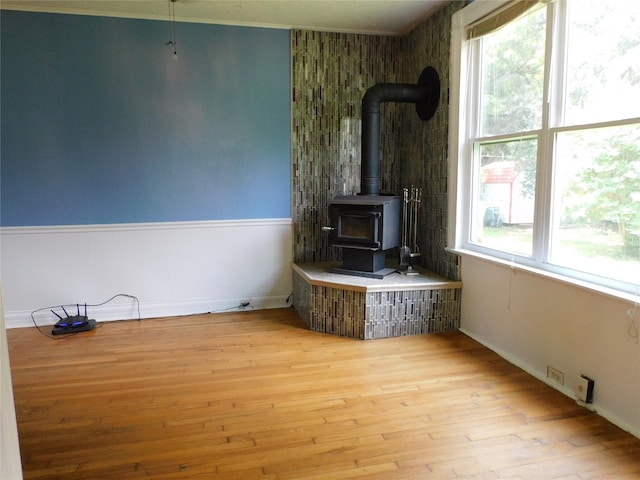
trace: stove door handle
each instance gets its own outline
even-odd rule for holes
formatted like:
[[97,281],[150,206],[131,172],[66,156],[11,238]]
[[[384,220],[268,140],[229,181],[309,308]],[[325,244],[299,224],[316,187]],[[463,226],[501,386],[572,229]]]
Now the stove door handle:
[[330,232],[335,230],[335,228],[333,227],[328,226],[324,226],[320,228],[322,229],[321,230],[326,232]]
[[380,243],[378,242],[374,242],[373,245],[377,245],[377,247],[369,247],[353,245],[343,245],[333,244],[332,247],[343,248],[355,249],[359,250],[376,251],[380,250]]

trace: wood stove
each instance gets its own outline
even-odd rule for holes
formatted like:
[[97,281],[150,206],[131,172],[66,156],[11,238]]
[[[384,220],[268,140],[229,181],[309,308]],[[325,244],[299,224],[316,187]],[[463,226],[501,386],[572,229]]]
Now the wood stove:
[[385,267],[385,250],[399,246],[400,238],[400,197],[389,195],[338,196],[329,204],[329,214],[331,226],[322,228],[330,233],[330,242],[332,246],[342,248],[343,266],[334,269],[335,272],[375,278],[382,278],[395,270]]

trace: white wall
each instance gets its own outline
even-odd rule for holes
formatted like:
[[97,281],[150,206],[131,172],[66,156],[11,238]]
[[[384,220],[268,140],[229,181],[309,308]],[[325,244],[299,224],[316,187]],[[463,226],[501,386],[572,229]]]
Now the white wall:
[[19,445],[13,393],[7,341],[2,304],[2,293],[0,289],[0,478],[7,480],[17,480],[22,479],[21,460]]
[[564,386],[550,384],[574,399],[576,377],[583,374],[595,380],[593,408],[604,417],[640,438],[640,345],[634,327],[640,328],[640,309],[634,303],[532,273],[464,254],[462,260],[462,278],[463,284],[461,330],[535,376],[546,382],[546,368],[550,365],[564,373]]
[[[250,301],[253,308],[283,308],[292,290],[292,223],[290,219],[253,220],[51,227],[5,227],[0,231],[1,277],[4,293],[6,327],[33,326],[30,313],[36,309],[63,304],[97,304],[120,292],[139,297],[142,318],[178,315],[233,309],[244,301]],[[104,307],[89,308],[89,317],[101,321],[137,317],[135,301],[128,298],[119,298]],[[57,320],[48,310],[36,314],[38,324],[50,324]]]

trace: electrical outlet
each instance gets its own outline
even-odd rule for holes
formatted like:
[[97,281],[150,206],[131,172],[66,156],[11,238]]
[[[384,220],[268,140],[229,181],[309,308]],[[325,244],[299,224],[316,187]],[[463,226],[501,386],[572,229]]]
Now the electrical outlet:
[[583,375],[577,377],[575,394],[577,399],[583,402],[588,403],[592,403],[593,399],[594,381],[591,379]]
[[564,374],[560,371],[551,366],[547,366],[547,378],[549,378],[557,383],[561,384],[559,385],[564,385]]

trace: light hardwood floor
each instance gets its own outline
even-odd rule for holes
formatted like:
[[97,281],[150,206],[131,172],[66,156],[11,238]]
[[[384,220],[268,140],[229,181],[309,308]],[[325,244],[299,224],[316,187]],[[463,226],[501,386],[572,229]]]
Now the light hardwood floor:
[[640,441],[513,366],[459,332],[368,341],[353,340],[308,331],[294,309],[271,310],[101,324],[96,330],[53,340],[44,337],[33,328],[8,331],[24,475],[26,479],[179,479],[452,479],[640,479]]

